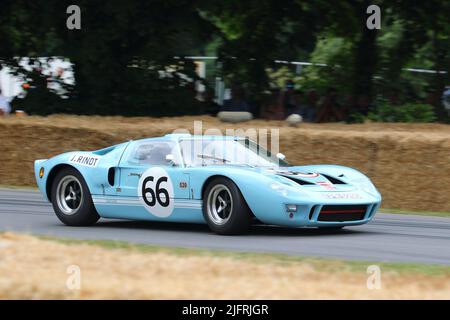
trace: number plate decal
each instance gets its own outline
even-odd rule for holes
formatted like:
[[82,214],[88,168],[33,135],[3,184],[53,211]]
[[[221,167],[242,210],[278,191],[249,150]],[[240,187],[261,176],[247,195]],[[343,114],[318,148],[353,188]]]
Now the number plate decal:
[[147,170],[143,173],[139,181],[138,188],[138,192],[139,200],[152,215],[163,218],[171,215],[174,208],[174,191],[172,182],[166,170],[160,167],[155,167]]

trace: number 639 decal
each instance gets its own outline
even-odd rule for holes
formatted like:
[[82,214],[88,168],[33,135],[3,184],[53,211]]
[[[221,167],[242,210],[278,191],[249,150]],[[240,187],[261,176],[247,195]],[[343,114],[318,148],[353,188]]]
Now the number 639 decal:
[[174,191],[172,182],[169,175],[164,168],[159,167],[155,167],[149,169],[143,173],[139,181],[138,190],[139,199],[146,209],[149,212],[153,215],[160,217],[166,217],[170,216],[173,210],[174,206],[172,199],[174,198]]

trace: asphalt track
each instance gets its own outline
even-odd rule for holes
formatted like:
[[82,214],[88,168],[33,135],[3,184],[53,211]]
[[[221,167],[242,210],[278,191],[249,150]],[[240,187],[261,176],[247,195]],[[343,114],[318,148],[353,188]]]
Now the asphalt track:
[[202,248],[248,252],[262,252],[281,253],[299,256],[311,256],[344,259],[354,259],[378,262],[403,262],[450,265],[450,218],[417,216],[412,215],[378,214],[372,222],[363,226],[349,227],[339,231],[327,231],[315,229],[290,229],[271,226],[253,226],[248,234],[240,236],[219,236],[211,233],[206,225],[141,222],[121,220],[101,220],[93,227],[66,227],[55,216],[50,204],[44,201],[38,192],[9,189],[0,189],[0,232],[7,231],[24,232],[37,235],[45,235],[88,240],[117,240],[129,242],[175,247]]

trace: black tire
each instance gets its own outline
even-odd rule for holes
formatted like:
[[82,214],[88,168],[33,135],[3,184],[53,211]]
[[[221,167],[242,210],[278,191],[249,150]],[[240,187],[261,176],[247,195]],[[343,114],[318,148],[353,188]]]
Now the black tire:
[[[235,183],[228,179],[223,177],[216,177],[207,186],[203,195],[203,215],[210,229],[217,234],[226,235],[230,235],[241,234],[248,230],[252,220],[253,215],[241,193]],[[230,211],[226,214],[227,218],[223,218],[220,224],[217,220],[221,218],[215,216],[218,215],[213,213],[210,206],[212,202],[219,203],[218,200],[212,201],[217,190],[223,190],[219,192],[229,193],[231,200],[231,206],[230,203],[226,209]]]
[[[100,218],[94,206],[90,192],[84,179],[80,173],[76,169],[69,167],[62,169],[56,176],[51,186],[51,202],[56,215],[63,223],[69,226],[87,226],[95,224]],[[66,192],[68,187],[70,191],[67,197],[74,195],[72,200],[72,197],[64,202],[63,197],[60,197],[61,192]],[[78,192],[77,185],[78,183],[80,192]],[[78,201],[76,195],[80,195]]]

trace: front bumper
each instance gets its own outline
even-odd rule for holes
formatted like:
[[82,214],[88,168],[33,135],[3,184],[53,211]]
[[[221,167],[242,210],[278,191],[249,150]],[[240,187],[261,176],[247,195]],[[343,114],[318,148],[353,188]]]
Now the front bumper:
[[[273,224],[290,227],[302,227],[306,226],[311,227],[333,227],[359,225],[369,222],[375,215],[380,206],[380,202],[375,202],[362,205],[358,205],[358,207],[365,206],[364,210],[356,214],[351,211],[341,210],[336,210],[335,213],[333,211],[327,210],[328,204],[322,204],[306,205],[298,204],[296,212],[289,212],[286,210],[277,212],[277,215],[266,216],[262,221],[267,224]],[[346,204],[341,207],[348,208],[354,206],[353,204]],[[327,221],[324,220],[326,216]]]
[[[379,201],[374,203],[369,203],[362,205],[356,205],[352,204],[348,205],[335,205],[331,206],[326,204],[321,204],[310,207],[303,208],[294,213],[294,215],[288,216],[288,225],[312,226],[316,227],[339,226],[360,225],[369,222],[375,215],[380,205]],[[334,211],[327,209],[331,207],[338,209]]]
[[[328,192],[310,193],[299,196],[281,196],[266,197],[257,202],[253,202],[251,207],[256,218],[264,223],[292,227],[310,226],[311,227],[331,227],[359,225],[369,222],[375,215],[381,204],[381,196],[367,194],[366,192],[360,191],[353,191],[351,192]],[[296,205],[296,211],[288,210],[288,205]]]

